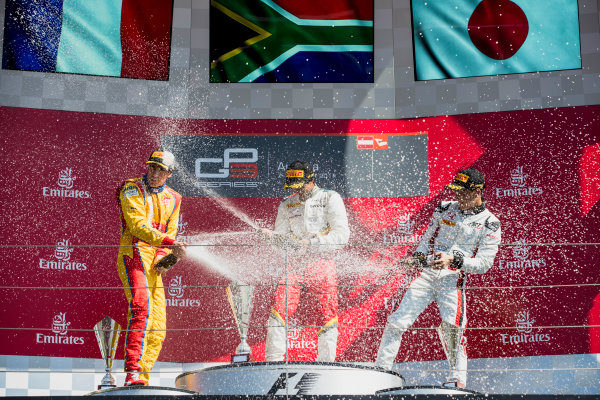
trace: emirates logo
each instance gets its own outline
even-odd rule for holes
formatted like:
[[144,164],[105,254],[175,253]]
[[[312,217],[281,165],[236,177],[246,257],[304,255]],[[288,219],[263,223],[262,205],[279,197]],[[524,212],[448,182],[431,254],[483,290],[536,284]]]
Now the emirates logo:
[[513,255],[513,257],[519,260],[525,260],[529,258],[529,254],[530,246],[527,246],[524,238],[519,239],[516,243],[515,241],[515,246],[514,246],[512,251]]
[[522,166],[518,166],[510,171],[510,188],[504,188],[496,187],[495,192],[497,197],[511,197],[534,196],[543,194],[543,187],[534,187],[527,184],[527,182],[529,175],[525,173]]
[[397,225],[396,230],[398,233],[406,235],[412,235],[414,230],[414,223],[411,219],[409,214],[404,214],[399,216]]
[[53,317],[52,324],[52,332],[61,335],[66,335],[68,330],[68,326],[70,325],[70,322],[66,322],[66,313],[59,313]]
[[73,248],[69,246],[69,242],[68,238],[58,242],[54,254],[56,258],[57,259],[63,261],[69,261],[73,250]]
[[84,345],[84,338],[76,336],[68,335],[68,330],[71,323],[66,321],[66,313],[62,312],[55,315],[52,320],[51,330],[54,335],[46,335],[43,333],[36,333],[36,343],[39,344],[74,345]]
[[511,169],[510,180],[510,184],[514,187],[525,187],[526,183],[526,178],[529,176],[523,173],[523,167],[519,166],[512,170]]
[[300,337],[300,333],[301,329],[298,325],[298,320],[295,318],[289,318],[288,323],[288,339],[293,340],[298,340]]
[[[167,306],[172,307],[200,307],[201,303],[199,299],[184,297],[184,292],[186,288],[182,281],[182,276],[175,276],[169,280],[168,286],[166,289],[168,296],[165,300]],[[195,287],[192,286],[192,292]]]
[[530,312],[525,310],[520,312],[516,315],[516,333],[512,334],[508,333],[501,333],[500,338],[503,345],[513,345],[526,346],[532,343],[550,342],[551,338],[550,334],[544,332],[540,329],[534,327],[535,320],[530,317]]
[[182,280],[181,276],[174,276],[169,282],[168,295],[175,298],[182,298],[184,294],[184,288],[182,284]]
[[529,312],[530,311],[522,311],[517,315],[516,326],[518,332],[525,333],[531,333],[533,329],[533,325],[535,321],[536,320],[530,319]]
[[180,213],[178,221],[177,228],[178,235],[185,235],[188,223],[183,221],[185,220],[183,218],[183,213]]
[[76,178],[73,174],[71,168],[65,168],[65,169],[59,172],[58,182],[57,183],[59,187],[66,189],[72,189]]
[[42,195],[45,197],[78,198],[80,199],[92,197],[91,196],[90,192],[85,190],[77,190],[73,188],[76,179],[71,168],[65,168],[58,173],[57,187],[42,187]]

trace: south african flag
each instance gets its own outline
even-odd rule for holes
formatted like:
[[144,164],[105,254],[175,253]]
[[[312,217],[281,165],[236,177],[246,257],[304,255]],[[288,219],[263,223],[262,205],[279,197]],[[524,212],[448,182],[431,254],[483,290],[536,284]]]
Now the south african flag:
[[373,0],[211,0],[210,31],[211,82],[374,82],[373,69],[373,37]]

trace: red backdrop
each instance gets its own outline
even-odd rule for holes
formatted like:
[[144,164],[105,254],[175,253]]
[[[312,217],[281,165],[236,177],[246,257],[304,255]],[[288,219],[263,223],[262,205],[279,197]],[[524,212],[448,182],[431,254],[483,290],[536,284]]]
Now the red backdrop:
[[[2,134],[0,138],[5,176],[2,190],[4,271],[2,281],[0,354],[100,358],[92,327],[107,314],[124,325],[127,306],[115,266],[119,225],[114,193],[121,180],[144,174],[144,162],[164,134],[209,135],[300,133],[336,135],[367,133],[428,132],[429,196],[409,198],[345,198],[351,222],[351,245],[339,264],[340,330],[338,361],[374,361],[384,321],[395,303],[395,288],[402,284],[404,273],[395,268],[395,260],[407,251],[423,231],[437,202],[452,196],[442,189],[458,170],[472,165],[485,173],[488,186],[484,198],[502,223],[503,243],[492,269],[483,275],[471,275],[468,282],[469,350],[470,357],[525,356],[600,352],[600,278],[597,272],[600,212],[600,106],[583,107],[399,120],[179,120],[0,107]],[[178,264],[166,277],[169,331],[159,360],[179,362],[227,361],[239,340],[224,289],[231,277],[189,259]],[[272,298],[272,284],[282,269],[264,246],[257,248],[249,226],[211,198],[185,198],[182,204],[182,236],[195,243],[225,244],[237,247],[206,247],[222,256],[245,260],[241,269],[256,286],[249,341],[258,360],[264,359],[264,329]],[[419,318],[403,343],[397,361],[443,359],[443,354],[433,327],[439,325],[439,313],[432,306]],[[279,198],[228,198],[229,202],[260,226],[272,227]],[[314,359],[315,328],[305,328],[291,333],[292,359]],[[298,324],[311,325],[310,301],[296,314]]]

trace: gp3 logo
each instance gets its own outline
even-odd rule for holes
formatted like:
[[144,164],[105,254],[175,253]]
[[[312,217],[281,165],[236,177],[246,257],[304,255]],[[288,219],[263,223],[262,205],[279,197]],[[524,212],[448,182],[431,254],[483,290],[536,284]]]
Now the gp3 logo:
[[[195,174],[197,178],[236,178],[249,179],[256,178],[258,174],[258,169],[257,165],[258,157],[258,150],[253,148],[229,148],[224,151],[223,158],[197,158],[195,161]],[[218,168],[218,172],[214,172],[214,163],[224,168]],[[208,163],[213,165],[212,171]],[[236,155],[243,155],[237,158]]]

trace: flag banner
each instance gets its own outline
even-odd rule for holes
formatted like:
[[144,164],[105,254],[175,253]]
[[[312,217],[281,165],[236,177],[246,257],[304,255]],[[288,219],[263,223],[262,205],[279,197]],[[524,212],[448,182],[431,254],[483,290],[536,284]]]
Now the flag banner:
[[168,80],[173,0],[6,0],[3,57],[3,69],[70,73],[156,80]]
[[373,49],[374,38],[373,23],[373,0],[307,0],[300,2],[292,0],[211,0],[210,15],[210,82],[305,82],[309,83],[326,82],[374,82],[373,67],[374,56]]
[[413,36],[416,80],[427,80],[574,69],[581,68],[578,10],[577,0],[462,0],[449,2],[444,0],[412,0]]

